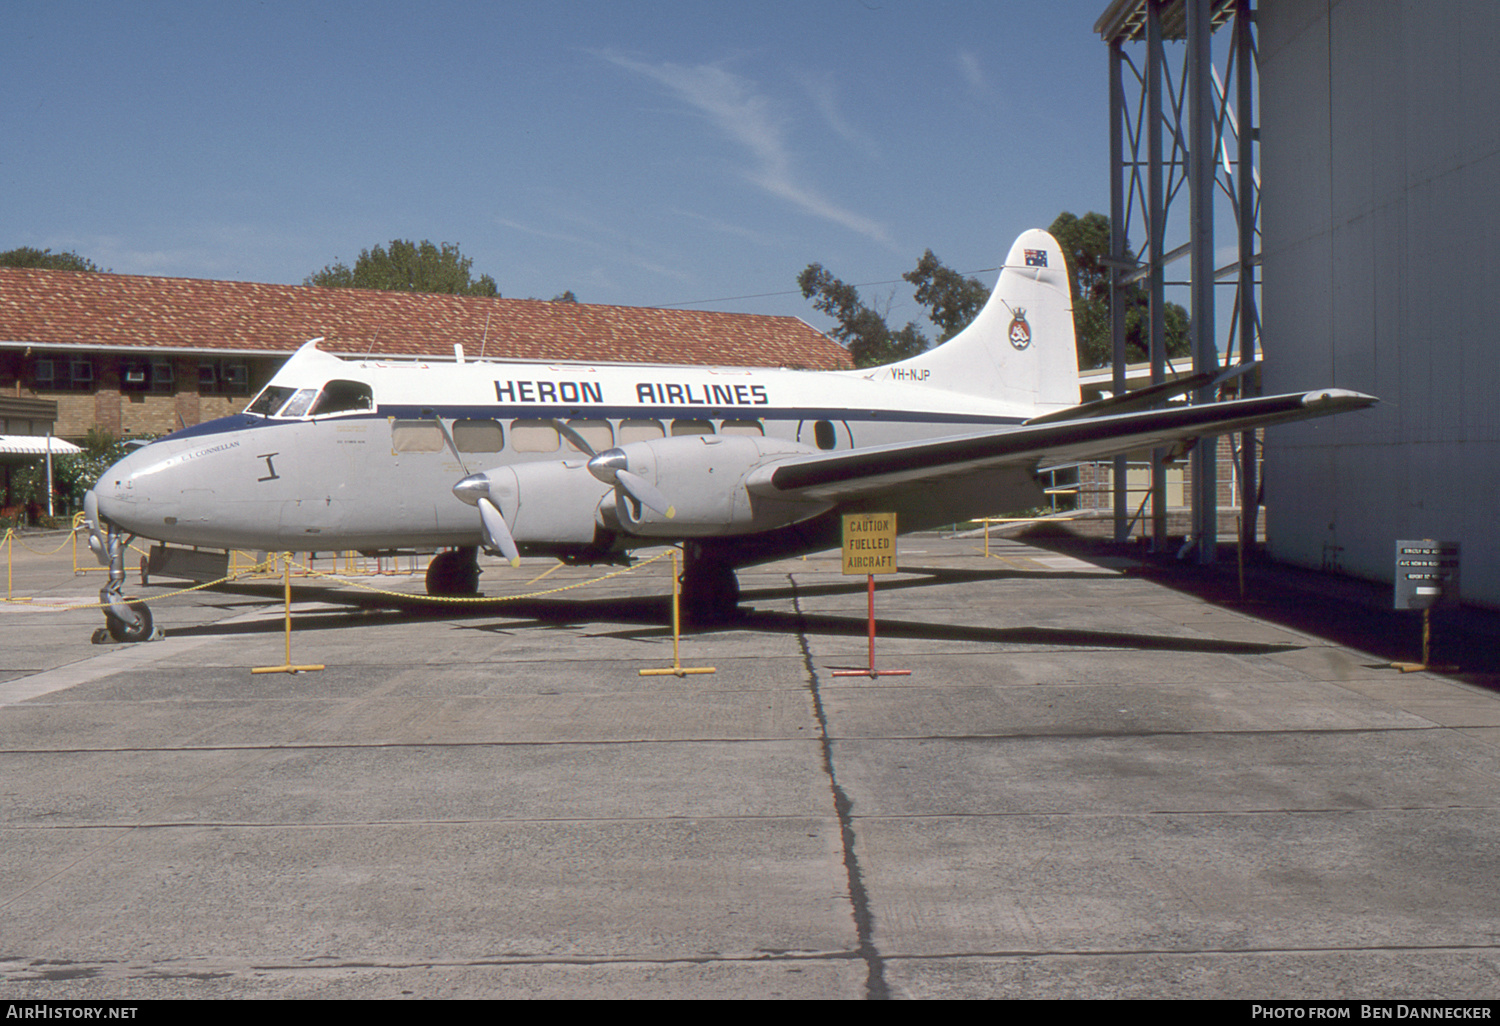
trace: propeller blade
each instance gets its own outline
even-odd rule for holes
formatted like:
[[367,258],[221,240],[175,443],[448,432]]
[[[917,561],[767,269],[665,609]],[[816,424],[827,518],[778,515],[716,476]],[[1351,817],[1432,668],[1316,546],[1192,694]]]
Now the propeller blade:
[[440,416],[435,416],[434,418],[449,450],[466,474],[468,473],[466,465],[456,446],[454,439],[448,426]]
[[675,517],[675,508],[662,492],[639,476],[627,470],[616,469],[615,476],[617,486],[635,501],[671,519]]
[[476,502],[481,518],[485,540],[485,546],[488,550],[498,552],[511,563],[513,567],[519,566],[519,552],[513,537],[498,507],[486,496],[482,496]]
[[560,419],[553,419],[552,422],[560,433],[566,437],[575,447],[590,457],[597,455],[593,448],[580,432]]

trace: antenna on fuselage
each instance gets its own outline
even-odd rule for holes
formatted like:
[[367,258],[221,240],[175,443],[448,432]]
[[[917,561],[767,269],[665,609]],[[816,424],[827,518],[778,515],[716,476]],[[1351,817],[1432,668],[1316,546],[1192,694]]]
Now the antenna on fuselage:
[[484,330],[482,335],[481,346],[478,359],[483,360],[485,346],[487,342],[487,331],[490,320],[491,313],[487,311]]

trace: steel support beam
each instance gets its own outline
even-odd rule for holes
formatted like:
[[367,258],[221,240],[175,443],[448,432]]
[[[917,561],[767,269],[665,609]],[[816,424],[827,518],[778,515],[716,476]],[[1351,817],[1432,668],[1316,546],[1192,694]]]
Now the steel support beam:
[[[1112,350],[1112,389],[1115,396],[1126,392],[1126,369],[1127,361],[1125,336],[1126,306],[1122,290],[1126,264],[1134,262],[1127,250],[1126,226],[1127,216],[1125,179],[1122,173],[1126,119],[1124,80],[1125,65],[1122,44],[1117,40],[1110,44],[1110,154],[1111,168],[1110,307]],[[1117,543],[1128,541],[1130,517],[1128,486],[1128,457],[1122,454],[1113,460],[1113,492],[1114,538]]]
[[[1236,195],[1238,211],[1237,228],[1239,254],[1238,299],[1240,364],[1255,362],[1258,333],[1258,294],[1255,281],[1257,256],[1258,206],[1257,184],[1254,176],[1256,131],[1253,104],[1253,70],[1255,65],[1252,0],[1236,0],[1234,38],[1237,73],[1236,105],[1238,120],[1236,129],[1238,177]],[[1253,551],[1256,543],[1259,506],[1258,436],[1252,431],[1241,434],[1239,482],[1241,516],[1240,541],[1243,552]],[[1242,397],[1259,391],[1250,373],[1240,377]]]
[[[1163,98],[1165,53],[1161,28],[1161,10],[1164,0],[1147,0],[1146,113],[1148,173],[1147,225],[1149,261],[1149,353],[1152,385],[1165,381],[1165,342],[1164,247],[1166,206],[1166,170],[1163,159]],[[1168,450],[1153,449],[1151,465],[1152,551],[1163,552],[1168,544],[1167,498],[1165,459]]]
[[[1191,305],[1190,335],[1195,373],[1218,373],[1214,300],[1214,204],[1216,141],[1213,91],[1210,79],[1211,57],[1210,0],[1186,0],[1186,63],[1191,265]],[[1218,496],[1217,439],[1206,439],[1192,451],[1192,532],[1199,564],[1209,564],[1216,560],[1218,529]],[[1196,404],[1211,403],[1216,396],[1214,386],[1202,386],[1193,397]]]

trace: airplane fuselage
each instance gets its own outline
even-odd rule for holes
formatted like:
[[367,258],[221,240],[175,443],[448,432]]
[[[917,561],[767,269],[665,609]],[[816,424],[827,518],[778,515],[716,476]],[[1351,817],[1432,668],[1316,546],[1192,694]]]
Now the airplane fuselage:
[[[478,545],[481,537],[475,509],[452,494],[453,483],[474,471],[545,462],[556,463],[589,512],[607,502],[611,487],[579,471],[588,457],[570,433],[598,452],[635,441],[690,436],[757,437],[785,452],[834,451],[995,429],[1018,424],[1033,410],[944,389],[928,375],[631,365],[343,360],[308,347],[287,363],[246,413],[208,422],[151,442],[112,467],[94,488],[101,514],[132,534],[174,544],[281,551],[380,550]],[[906,529],[1032,504],[1040,499],[1029,474],[1009,471],[936,494],[930,487],[891,497]],[[599,537],[585,540],[578,529],[547,546],[522,544],[523,550],[560,552],[599,549]],[[614,538],[617,547],[651,543],[647,538]]]

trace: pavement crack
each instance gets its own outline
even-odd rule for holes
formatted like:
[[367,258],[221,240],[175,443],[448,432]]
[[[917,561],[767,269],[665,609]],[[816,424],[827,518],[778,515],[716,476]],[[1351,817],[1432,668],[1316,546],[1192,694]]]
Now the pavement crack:
[[858,943],[855,954],[867,965],[866,998],[870,1000],[889,1000],[890,992],[885,976],[884,959],[874,941],[875,918],[857,854],[852,812],[853,803],[839,781],[833,757],[831,739],[821,693],[821,681],[810,651],[805,621],[795,576],[788,574],[797,624],[797,636],[818,726],[823,765],[829,781],[841,835],[842,852]]

